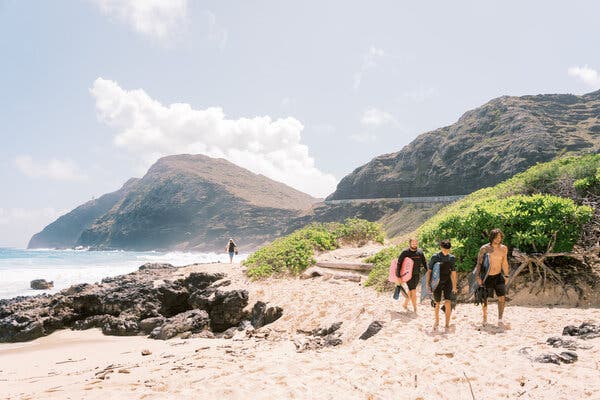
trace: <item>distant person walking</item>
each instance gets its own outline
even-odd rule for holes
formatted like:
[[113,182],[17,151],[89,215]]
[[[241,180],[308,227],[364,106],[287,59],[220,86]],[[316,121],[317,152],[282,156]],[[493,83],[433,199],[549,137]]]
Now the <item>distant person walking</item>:
[[439,313],[441,300],[443,295],[445,303],[445,328],[447,332],[450,328],[450,323],[452,308],[451,304],[454,299],[457,292],[457,276],[455,267],[456,263],[456,259],[454,255],[450,254],[451,244],[450,240],[446,239],[440,242],[440,251],[432,256],[430,260],[426,276],[426,283],[429,291],[431,292],[431,279],[432,271],[436,263],[439,263],[439,282],[437,286],[433,291],[435,306],[435,321],[433,329],[437,330],[439,326]]
[[[477,259],[476,270],[477,283],[481,286],[485,284],[486,290],[486,297],[482,305],[483,319],[482,323],[487,325],[487,309],[488,303],[487,299],[494,296],[494,291],[498,299],[498,327],[504,327],[503,316],[505,307],[506,285],[509,274],[509,266],[507,258],[508,248],[502,242],[504,235],[500,229],[494,229],[490,232],[489,239],[489,243],[481,246]],[[480,274],[484,257],[487,252],[489,259],[489,273],[484,283]]]
[[230,264],[233,263],[233,258],[235,254],[238,254],[237,246],[233,240],[234,239],[230,238],[225,250],[225,251],[229,253],[230,260]]
[[414,313],[417,314],[417,303],[416,288],[420,279],[420,272],[421,268],[427,268],[427,264],[425,256],[422,250],[418,248],[418,240],[415,238],[410,238],[408,242],[409,243],[409,247],[401,252],[398,258],[396,274],[396,277],[400,278],[401,267],[405,259],[408,258],[412,259],[413,263],[411,279],[406,282],[409,290],[408,295],[404,303],[404,309],[408,310],[409,301],[412,302]]

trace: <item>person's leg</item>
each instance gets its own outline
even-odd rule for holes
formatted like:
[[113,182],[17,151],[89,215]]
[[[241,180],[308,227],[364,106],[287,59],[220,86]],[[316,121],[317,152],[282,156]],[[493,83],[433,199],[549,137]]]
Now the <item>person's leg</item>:
[[416,314],[417,312],[417,302],[416,289],[412,289],[414,290],[410,290],[409,295],[410,298],[413,306],[414,313]]
[[487,298],[486,298],[483,303],[482,306],[482,311],[483,315],[482,316],[482,322],[484,325],[487,324]]
[[495,288],[495,292],[498,297],[498,320],[499,324],[503,324],[503,320],[502,322],[505,307],[506,295],[506,288],[504,278],[500,275],[497,280]]
[[434,331],[435,329],[436,331],[439,326],[439,313],[441,301],[441,297],[442,293],[440,285],[437,285],[439,286],[435,289],[433,293],[435,305],[435,316]]
[[451,300],[445,300],[445,328],[449,328],[450,324],[451,314]]
[[407,297],[406,297],[404,302],[403,304],[403,308],[406,310],[408,310],[408,306],[410,298],[410,290],[409,293]]
[[486,288],[487,293],[486,294],[485,299],[482,305],[482,310],[483,314],[482,319],[482,324],[485,325],[487,324],[488,310],[488,298],[493,296],[494,292],[495,283],[494,279],[490,276],[486,280],[484,284]]

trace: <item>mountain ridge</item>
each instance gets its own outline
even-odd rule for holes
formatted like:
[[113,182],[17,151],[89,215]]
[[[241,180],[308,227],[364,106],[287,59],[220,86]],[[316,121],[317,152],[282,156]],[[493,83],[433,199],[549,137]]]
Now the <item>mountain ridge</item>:
[[[240,249],[253,248],[274,239],[276,235],[284,230],[287,222],[302,210],[309,208],[319,200],[284,184],[253,173],[223,159],[216,159],[201,155],[184,154],[164,157],[157,161],[142,178],[132,181],[129,189],[111,197],[111,202],[104,207],[95,209],[84,226],[71,226],[71,232],[81,232],[73,245],[95,249],[220,251],[229,237],[239,238]],[[46,232],[52,232],[55,226],[68,223],[78,225],[79,219],[73,217],[73,213],[83,207],[92,209],[94,204],[88,202],[44,228]],[[40,246],[41,241],[32,239],[29,247],[73,247],[72,241],[62,242],[57,238],[48,246]]]
[[545,162],[563,153],[596,153],[600,151],[600,90],[579,96],[570,94],[549,94],[518,96],[502,96],[491,100],[479,107],[467,111],[453,124],[423,133],[399,151],[378,156],[347,175],[339,182],[335,192],[328,196],[327,200],[362,198],[381,198],[423,196],[464,195],[482,187],[491,186],[539,162]]

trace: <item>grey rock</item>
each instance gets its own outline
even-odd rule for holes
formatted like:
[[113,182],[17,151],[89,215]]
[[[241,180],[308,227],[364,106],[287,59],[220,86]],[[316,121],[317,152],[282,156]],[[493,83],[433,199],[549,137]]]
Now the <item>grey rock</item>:
[[280,307],[267,307],[266,303],[259,301],[254,305],[252,310],[251,323],[253,327],[257,329],[262,327],[275,321],[281,317],[283,313],[283,309]]
[[150,334],[150,338],[165,340],[176,336],[179,334],[189,331],[193,333],[197,333],[206,329],[210,324],[208,313],[203,310],[188,310],[190,311],[183,312],[165,320],[163,324],[154,328]]
[[148,334],[152,332],[156,327],[160,327],[161,326],[165,323],[166,319],[167,318],[161,317],[150,317],[152,318],[147,318],[140,321],[139,326],[140,324],[140,328],[143,333]]
[[54,285],[53,281],[48,282],[44,279],[35,279],[30,282],[30,286],[32,289],[39,290],[45,290],[50,289],[54,287]]
[[384,322],[380,321],[373,321],[369,326],[365,332],[359,337],[359,339],[364,340],[366,340],[378,333],[383,327]]

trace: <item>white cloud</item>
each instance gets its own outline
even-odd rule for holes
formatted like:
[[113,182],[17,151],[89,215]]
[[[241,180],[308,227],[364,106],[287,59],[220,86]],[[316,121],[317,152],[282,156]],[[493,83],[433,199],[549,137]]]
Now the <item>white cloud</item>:
[[365,132],[357,134],[350,135],[350,139],[352,140],[359,143],[367,143],[374,142],[377,140],[377,136],[371,133]]
[[0,247],[15,247],[24,248],[27,244],[32,235],[40,231],[47,225],[55,220],[60,216],[69,211],[67,210],[59,210],[48,207],[39,209],[11,208],[0,208]]
[[129,25],[132,29],[138,33],[163,40],[167,39],[180,29],[187,19],[188,11],[188,0],[92,0],[99,8],[104,15],[114,18]]
[[25,175],[31,178],[45,178],[60,181],[77,181],[86,180],[87,176],[81,172],[81,170],[72,160],[66,160],[52,159],[46,162],[37,162],[32,159],[32,157],[26,155],[22,155],[15,158],[14,162],[16,167]]
[[582,67],[576,66],[568,68],[568,75],[578,78],[591,88],[596,89],[600,89],[600,74],[596,70],[586,65]]
[[376,108],[369,108],[363,112],[360,121],[363,126],[371,127],[375,127],[375,128],[390,124],[391,125],[398,125],[398,121],[389,113],[385,111],[380,110]]
[[223,27],[217,22],[217,18],[215,14],[207,10],[208,20],[208,29],[209,27],[208,39],[212,42],[216,44],[220,51],[223,51],[227,44],[228,38],[228,30]]
[[333,175],[324,173],[317,169],[307,146],[301,143],[302,124],[295,117],[273,120],[268,116],[233,119],[228,119],[221,108],[194,109],[187,103],[176,103],[166,106],[153,99],[141,89],[128,91],[123,89],[114,81],[97,78],[90,90],[96,102],[98,119],[117,131],[113,143],[136,155],[146,168],[160,156],[185,153],[200,154],[224,158],[240,166],[315,196],[322,197],[334,191],[337,181]]
[[363,77],[366,71],[376,67],[379,59],[385,56],[386,54],[384,50],[375,46],[371,46],[367,52],[363,56],[362,64],[360,70],[354,74],[354,80],[353,89],[358,90],[362,82]]

